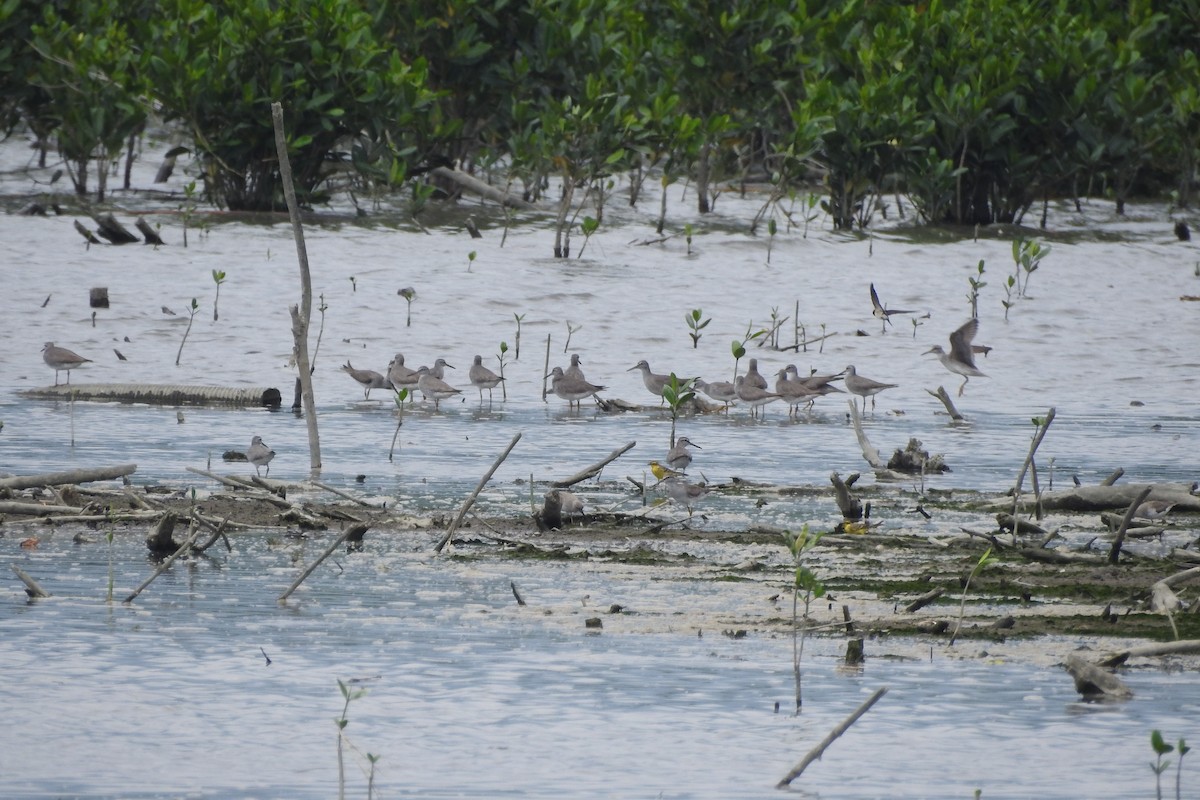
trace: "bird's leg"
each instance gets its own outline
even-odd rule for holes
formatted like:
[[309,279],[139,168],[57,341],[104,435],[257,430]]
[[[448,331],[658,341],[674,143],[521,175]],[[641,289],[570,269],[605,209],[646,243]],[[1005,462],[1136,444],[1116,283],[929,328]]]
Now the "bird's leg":
[[963,382],[960,386],[960,388],[958,392],[958,396],[962,396],[968,381],[969,381],[969,376],[965,376]]

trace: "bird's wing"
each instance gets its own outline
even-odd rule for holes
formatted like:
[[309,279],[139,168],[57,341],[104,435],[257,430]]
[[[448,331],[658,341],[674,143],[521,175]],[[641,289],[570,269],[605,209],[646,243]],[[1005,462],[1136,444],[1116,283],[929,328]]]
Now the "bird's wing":
[[873,283],[870,286],[870,293],[875,316],[886,313],[880,301]]
[[950,335],[951,354],[956,360],[975,367],[974,357],[971,344],[979,328],[979,322],[978,318],[973,318],[961,326]]

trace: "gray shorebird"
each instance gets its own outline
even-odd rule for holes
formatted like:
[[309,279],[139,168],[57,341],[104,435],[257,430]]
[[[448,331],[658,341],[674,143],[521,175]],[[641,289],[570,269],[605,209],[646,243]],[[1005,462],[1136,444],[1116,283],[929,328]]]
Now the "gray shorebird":
[[750,358],[748,364],[748,368],[745,376],[747,384],[762,389],[767,389],[769,384],[766,379],[758,370],[756,358]]
[[492,398],[492,391],[504,379],[483,365],[481,355],[475,355],[473,363],[468,374],[471,382],[479,391],[482,404],[482,391],[486,388],[489,392],[489,403]]
[[444,370],[447,368],[452,369],[456,369],[453,365],[449,365],[444,358],[438,358],[432,367],[427,368],[430,375],[439,380],[445,380],[445,375]]
[[724,404],[726,409],[737,400],[736,388],[733,383],[721,381],[713,382],[708,382],[697,378],[693,385],[698,390],[702,392],[715,401]]
[[703,484],[693,484],[678,476],[670,476],[662,481],[672,501],[684,505],[687,509],[690,518],[693,512],[693,506],[708,493],[708,487]]
[[[745,375],[736,377],[735,386],[738,399],[750,406],[752,417],[757,415],[757,409],[776,399],[780,399],[780,395],[749,384]],[[765,417],[765,408],[762,413]]]
[[858,375],[854,366],[850,364],[845,370],[844,383],[846,390],[853,394],[864,398],[864,412],[866,398],[870,397],[872,401],[872,411],[875,407],[874,395],[888,388],[895,388],[897,384],[884,383]]
[[661,400],[664,400],[663,395],[663,391],[666,385],[670,384],[670,374],[660,374],[652,372],[647,360],[643,359],[626,371],[640,370],[645,387],[653,394]]
[[389,363],[386,377],[396,391],[407,387],[411,391],[415,389],[417,385],[418,375],[417,371],[406,367],[404,363],[405,359],[402,353],[397,353]]
[[666,455],[666,464],[673,469],[682,472],[686,470],[693,460],[693,457],[687,448],[690,446],[699,449],[704,449],[692,442],[686,436],[679,436],[675,444]]
[[45,342],[42,353],[44,362],[55,370],[55,385],[58,386],[58,373],[66,370],[68,385],[71,370],[77,368],[86,363],[92,363],[91,359],[86,358],[68,349],[57,346],[52,342]]
[[595,395],[607,387],[596,385],[581,379],[573,379],[566,377],[562,368],[556,366],[547,377],[551,379],[551,388],[554,394],[560,398],[568,401],[568,407],[581,403],[582,399]]
[[248,462],[254,466],[257,474],[261,474],[260,468],[265,466],[267,470],[267,474],[269,477],[269,464],[276,454],[274,450],[265,445],[261,437],[256,435],[252,439],[250,446],[245,454]]
[[587,380],[580,366],[581,360],[579,354],[572,354],[570,364],[564,372],[564,377],[574,380]]
[[369,392],[373,389],[388,389],[391,385],[387,378],[380,373],[373,370],[359,369],[353,368],[349,361],[340,368],[364,388],[364,399],[369,399]]
[[870,293],[872,305],[872,313],[874,317],[881,320],[882,328],[881,333],[886,332],[886,327],[890,320],[890,316],[896,314],[904,314],[915,313],[911,310],[887,309],[881,302],[873,284],[870,284]]
[[816,390],[809,388],[803,381],[789,378],[790,370],[786,367],[778,371],[775,386],[775,391],[789,407],[789,417],[795,416],[800,405],[807,404],[810,408],[819,394]]
[[1133,516],[1139,518],[1145,519],[1153,521],[1164,519],[1169,512],[1174,508],[1177,503],[1160,500],[1147,500],[1140,504],[1135,511]]
[[[964,380],[958,391],[958,396],[962,396],[970,376],[986,377],[986,375],[976,367],[974,357],[975,349],[971,343],[978,331],[980,321],[976,318],[972,318],[950,334],[950,353],[945,352],[940,345],[935,345],[923,354],[936,354],[939,360],[947,370],[963,376]],[[990,348],[980,348],[980,351],[986,353]]]
[[418,370],[418,381],[417,386],[425,400],[434,400],[436,411],[440,406],[440,400],[448,398],[461,393],[461,391],[451,386],[443,380],[433,375],[429,367],[422,366]]

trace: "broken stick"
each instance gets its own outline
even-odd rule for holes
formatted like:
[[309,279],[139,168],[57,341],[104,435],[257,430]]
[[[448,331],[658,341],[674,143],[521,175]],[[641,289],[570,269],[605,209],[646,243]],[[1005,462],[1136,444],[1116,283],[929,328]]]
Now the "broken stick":
[[811,762],[820,758],[826,749],[877,702],[888,691],[888,687],[882,687],[877,690],[847,718],[830,732],[820,744],[806,755],[802,761],[777,783],[776,789],[786,789],[793,780],[797,778]]
[[449,527],[446,533],[435,547],[435,552],[440,553],[445,546],[452,538],[454,533],[468,510],[484,487],[521,438],[522,434],[518,432],[482,478],[471,494],[464,503],[455,519]]
[[607,465],[631,449],[636,445],[636,441],[631,441],[622,447],[615,450],[602,460],[580,472],[564,480],[557,481],[552,484],[555,488],[566,488],[595,476]]
[[357,525],[348,529],[335,539],[326,549],[278,598],[278,602],[284,602],[304,580],[312,574],[321,563],[333,553],[335,549],[356,532],[360,535],[369,527],[365,525]]

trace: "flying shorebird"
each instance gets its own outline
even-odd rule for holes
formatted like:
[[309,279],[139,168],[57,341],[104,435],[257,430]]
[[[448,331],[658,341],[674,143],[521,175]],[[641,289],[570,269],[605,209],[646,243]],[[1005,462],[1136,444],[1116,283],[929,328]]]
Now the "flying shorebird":
[[340,368],[349,375],[364,388],[364,399],[369,399],[369,390],[378,388],[383,389],[389,388],[390,384],[385,376],[373,370],[361,369],[353,368],[349,361]]
[[693,457],[687,448],[690,446],[699,449],[704,449],[692,442],[686,436],[680,436],[676,441],[675,445],[671,448],[666,457],[667,464],[673,469],[681,471],[685,471],[692,462]]
[[52,342],[45,342],[42,353],[44,362],[56,370],[55,385],[58,386],[58,373],[65,370],[67,374],[67,383],[69,384],[70,371],[92,361],[66,348],[57,346]]
[[481,403],[482,403],[482,390],[486,388],[489,392],[489,403],[492,397],[492,390],[504,379],[483,365],[481,355],[475,355],[473,364],[469,370],[469,378],[472,384],[479,390]]
[[866,398],[870,397],[872,401],[872,411],[875,407],[874,395],[888,388],[895,388],[897,384],[884,383],[858,375],[854,366],[846,366],[844,381],[847,391],[864,398],[864,412]]
[[267,470],[267,474],[269,477],[269,464],[276,454],[274,450],[266,446],[261,437],[256,435],[252,439],[251,445],[245,454],[248,462],[255,466],[257,474],[261,474],[260,467],[266,466]]
[[873,283],[870,283],[870,292],[872,304],[872,313],[874,317],[881,320],[882,328],[881,333],[886,332],[886,326],[890,321],[890,316],[896,314],[905,314],[914,313],[914,310],[909,310],[887,309],[880,301]]
[[566,377],[562,368],[556,366],[546,377],[551,378],[551,389],[555,395],[568,401],[568,407],[580,403],[583,398],[595,395],[607,387],[596,385],[581,379],[574,379]]
[[[962,396],[970,376],[986,377],[986,375],[976,367],[974,357],[975,349],[971,343],[979,329],[979,319],[972,318],[950,334],[950,352],[946,353],[940,345],[935,345],[923,354],[935,353],[945,368],[952,372],[963,376],[964,380],[958,391],[958,395]],[[981,349],[986,354],[987,350]]]

